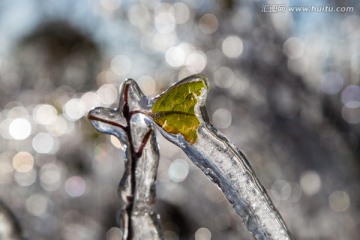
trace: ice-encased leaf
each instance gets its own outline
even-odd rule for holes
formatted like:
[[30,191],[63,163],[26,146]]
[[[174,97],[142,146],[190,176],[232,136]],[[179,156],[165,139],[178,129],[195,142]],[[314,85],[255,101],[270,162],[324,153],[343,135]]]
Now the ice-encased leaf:
[[196,78],[186,79],[177,83],[170,88],[156,99],[152,107],[152,119],[167,132],[173,134],[181,134],[184,138],[187,141],[191,144],[195,143],[197,139],[197,132],[200,122],[195,112],[195,106],[198,102],[198,99],[203,91],[207,88],[207,83],[205,78],[201,77],[194,77]]
[[[291,238],[286,226],[280,215],[263,187],[258,180],[256,176],[244,154],[239,150],[221,133],[209,122],[206,114],[206,110],[204,106],[207,95],[207,85],[206,89],[197,97],[197,101],[194,106],[193,110],[199,122],[196,132],[197,141],[193,142],[188,141],[185,137],[178,137],[178,134],[168,131],[162,127],[158,127],[164,137],[182,149],[193,162],[196,165],[201,169],[208,178],[218,185],[225,195],[228,201],[232,203],[236,211],[242,218],[248,230],[259,240],[271,240],[276,239],[287,240]],[[194,75],[185,79],[174,85],[159,97],[167,95],[167,91],[172,91],[184,82],[189,82],[203,78],[206,83],[206,77],[199,75]],[[171,102],[175,97],[165,99]],[[176,125],[182,123],[176,122],[171,122]],[[178,117],[177,121],[182,121]],[[172,103],[163,103],[165,105]],[[157,101],[156,97],[153,101]]]

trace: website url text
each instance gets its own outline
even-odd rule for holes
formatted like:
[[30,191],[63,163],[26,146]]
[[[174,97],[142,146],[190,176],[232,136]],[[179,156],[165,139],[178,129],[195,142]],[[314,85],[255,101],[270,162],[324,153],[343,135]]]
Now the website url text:
[[266,13],[277,13],[294,12],[336,12],[341,13],[350,12],[354,12],[354,7],[349,6],[347,7],[326,6],[325,5],[321,6],[289,6],[281,4],[264,4],[266,5],[262,5],[261,12]]

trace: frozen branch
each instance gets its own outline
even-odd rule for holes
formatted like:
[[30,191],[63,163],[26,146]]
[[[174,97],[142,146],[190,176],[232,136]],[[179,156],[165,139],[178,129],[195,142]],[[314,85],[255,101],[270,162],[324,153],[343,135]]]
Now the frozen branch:
[[[127,206],[125,215],[131,218],[129,224],[136,220],[135,215],[149,212],[149,204],[148,199],[153,199],[151,188],[155,178],[154,172],[148,171],[145,166],[150,163],[140,163],[148,157],[157,163],[152,166],[157,166],[158,152],[151,121],[155,122],[158,128],[164,137],[182,149],[187,155],[204,173],[208,178],[218,185],[225,195],[229,202],[233,204],[235,210],[242,218],[248,230],[259,240],[292,239],[283,220],[263,187],[258,180],[247,159],[235,146],[208,121],[205,107],[204,107],[208,91],[208,85],[206,77],[199,75],[194,75],[176,83],[163,93],[152,99],[147,99],[134,81],[129,80],[124,83],[122,89],[119,110],[110,112],[104,121],[95,121],[102,118],[107,114],[99,113],[105,109],[96,109],[90,112],[89,116],[97,130],[106,129],[110,124],[110,130],[104,132],[116,135],[124,142],[127,166],[121,186],[122,198]],[[145,186],[150,195],[142,195],[135,190]],[[145,179],[150,179],[149,185],[139,186]],[[135,235],[135,226],[128,229],[134,229],[130,236]],[[134,169],[141,169],[138,174],[134,174]],[[154,224],[152,229],[156,230],[158,225]],[[104,128],[99,127],[98,122],[105,126]],[[157,239],[158,235],[154,234],[152,239]],[[133,212],[127,211],[130,206]],[[135,196],[135,200],[131,200],[131,196]],[[146,149],[149,155],[143,153]],[[150,177],[145,176],[149,173]],[[135,168],[132,164],[136,164]]]
[[163,239],[161,228],[157,214],[151,210],[155,201],[155,186],[159,157],[159,152],[153,127],[153,123],[141,113],[132,111],[133,103],[139,102],[144,95],[135,88],[131,87],[133,80],[128,80],[122,86],[122,91],[120,103],[118,109],[114,110],[103,108],[97,108],[89,112],[88,118],[98,131],[116,136],[122,142],[125,164],[125,171],[118,188],[118,192],[122,203],[121,216],[121,228],[123,231],[123,239]]
[[[290,239],[290,235],[285,224],[279,213],[273,204],[266,191],[260,183],[245,156],[221,133],[208,121],[205,107],[204,107],[208,91],[208,86],[207,79],[201,75],[194,75],[175,84],[166,91],[173,91],[177,88],[187,88],[187,90],[180,90],[187,93],[186,99],[190,99],[188,95],[192,94],[198,99],[195,105],[194,113],[199,121],[199,125],[196,132],[196,141],[191,143],[181,134],[174,134],[165,129],[162,125],[158,127],[164,137],[182,149],[193,162],[197,166],[201,169],[208,178],[218,185],[223,192],[230,203],[232,203],[236,211],[242,218],[248,230],[254,235],[256,239],[266,240],[275,239]],[[204,82],[204,86],[201,92],[197,95],[192,84],[192,82]],[[169,98],[166,92],[152,100],[153,103],[165,97]],[[168,110],[165,114],[170,114]],[[179,90],[175,93],[178,95]]]

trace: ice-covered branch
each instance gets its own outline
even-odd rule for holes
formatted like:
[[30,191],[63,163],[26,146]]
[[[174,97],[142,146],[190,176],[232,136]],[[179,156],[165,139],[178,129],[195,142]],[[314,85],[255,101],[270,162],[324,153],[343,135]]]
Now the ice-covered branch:
[[290,239],[290,235],[284,222],[265,190],[258,180],[255,174],[246,158],[227,138],[211,125],[207,119],[206,110],[204,106],[206,100],[208,89],[208,85],[206,77],[199,75],[194,75],[175,84],[162,94],[151,100],[154,121],[157,123],[160,130],[164,137],[182,149],[187,155],[205,174],[210,179],[219,186],[225,195],[228,201],[232,203],[236,211],[242,218],[248,230],[254,235],[256,239],[266,240],[273,239]]
[[[153,223],[152,228],[157,231],[152,236],[149,232],[148,239],[160,239],[156,218],[150,218],[149,209],[150,204],[149,200],[153,200],[152,189],[156,174],[148,169],[157,169],[158,151],[152,126],[153,121],[164,137],[182,149],[193,162],[204,172],[207,177],[217,184],[242,218],[249,231],[259,240],[291,239],[290,235],[284,222],[265,190],[260,183],[246,158],[227,138],[211,125],[206,114],[205,103],[208,91],[208,83],[206,77],[199,75],[194,75],[176,83],[163,93],[152,99],[148,99],[144,96],[136,83],[130,79],[123,84],[120,99],[119,110],[106,113],[99,113],[100,109],[93,110],[89,115],[95,127],[100,131],[116,135],[123,143],[125,147],[124,151],[128,162],[121,186],[122,198],[127,205],[126,212],[130,217],[129,224],[138,221],[136,217],[140,213],[139,224],[147,224],[143,220]],[[134,189],[144,187],[148,192],[141,193]],[[137,234],[136,225],[128,229],[134,229],[132,234]],[[153,163],[145,162],[147,158],[152,159]],[[142,169],[137,173],[133,173],[134,169]],[[133,212],[127,211],[130,206]],[[132,196],[136,199],[130,201]],[[143,218],[144,214],[149,218]]]
[[153,127],[153,123],[141,113],[132,110],[136,105],[144,96],[138,90],[137,86],[132,80],[128,80],[122,86],[119,108],[114,110],[103,108],[97,108],[89,112],[88,118],[98,131],[116,136],[122,142],[125,164],[125,169],[124,174],[119,184],[118,191],[122,203],[121,216],[121,227],[123,231],[123,239],[164,239],[157,214],[151,210],[155,201],[155,186],[159,157],[159,152]]
[[250,166],[245,156],[235,147],[219,132],[211,126],[204,123],[198,128],[198,138],[196,143],[192,144],[170,135],[161,129],[162,134],[169,140],[178,146],[182,148],[187,155],[205,174],[208,178],[218,185],[225,195],[228,201],[232,203],[236,211],[242,218],[244,223],[249,231],[254,235],[256,239],[290,239],[288,231],[280,215],[272,203],[265,190],[259,182],[256,176]]

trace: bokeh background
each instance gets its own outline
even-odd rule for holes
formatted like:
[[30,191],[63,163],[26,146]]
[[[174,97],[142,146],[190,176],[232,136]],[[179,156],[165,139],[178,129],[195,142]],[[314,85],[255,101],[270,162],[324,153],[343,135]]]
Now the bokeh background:
[[[163,91],[172,83],[194,73],[202,73],[209,77],[211,88],[206,108],[212,122],[247,155],[252,166],[297,239],[358,239],[360,232],[360,186],[359,182],[360,158],[360,22],[358,1],[303,0],[295,1],[206,0],[162,1],[93,0],[81,1],[1,0],[0,8],[0,199],[15,215],[26,239],[111,240],[120,239],[121,233],[117,220],[119,205],[116,190],[123,168],[120,146],[116,139],[97,133],[86,119],[87,111],[96,106],[117,107],[119,85],[127,78],[134,78],[147,96],[154,96]],[[181,151],[158,135],[161,157],[158,175],[156,209],[161,215],[166,239],[253,239],[216,186],[205,177],[186,157]],[[353,11],[341,13],[331,12],[264,12],[270,3],[288,6],[354,6]],[[3,222],[0,231],[8,231]]]

